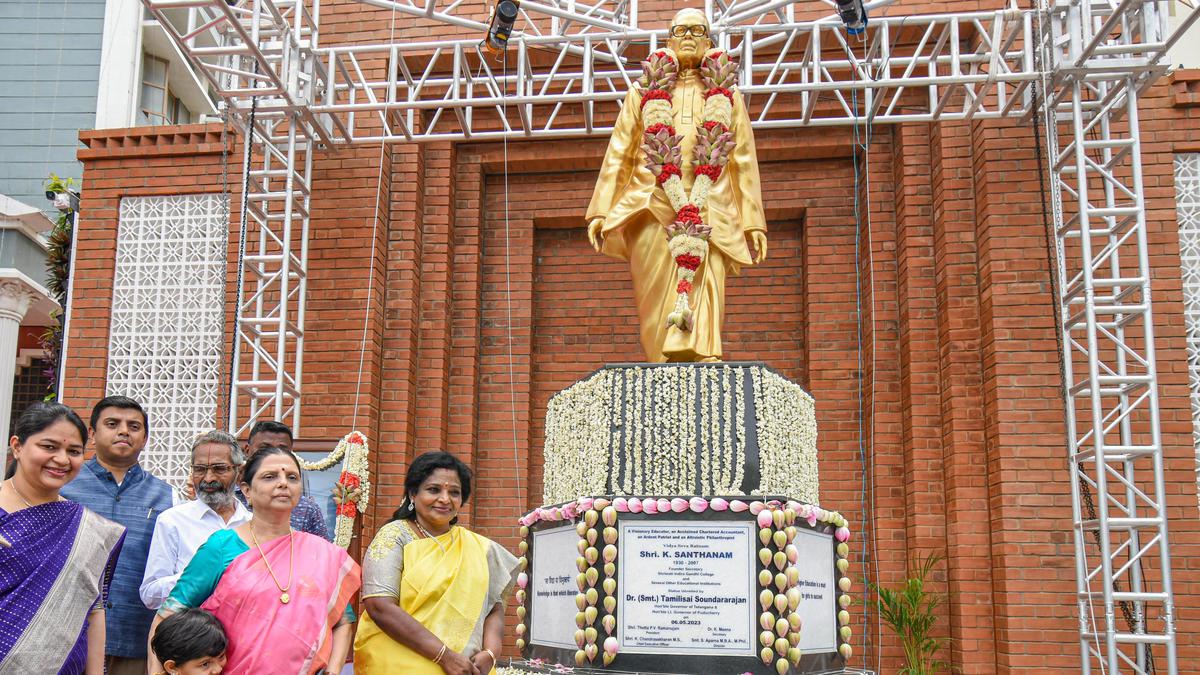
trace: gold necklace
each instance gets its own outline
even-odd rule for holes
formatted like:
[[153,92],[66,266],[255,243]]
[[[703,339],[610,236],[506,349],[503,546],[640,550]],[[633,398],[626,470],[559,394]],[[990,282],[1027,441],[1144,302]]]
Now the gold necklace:
[[289,526],[289,549],[290,557],[288,582],[286,586],[281,586],[269,564],[255,533],[254,525],[250,524],[251,533],[252,539],[272,580],[281,593],[279,599],[282,604],[288,604],[290,600],[289,591],[294,575],[294,533]]
[[29,508],[33,508],[34,506],[23,494],[16,486],[14,481],[11,477],[8,481],[10,486],[18,496],[25,504]]
[[447,534],[451,534],[450,542],[452,545],[454,537],[453,538],[454,527],[452,526],[447,532],[442,535],[435,536],[422,526],[418,519],[414,519],[414,522],[425,537],[433,540],[444,554],[447,552],[445,547],[443,546],[438,537]]

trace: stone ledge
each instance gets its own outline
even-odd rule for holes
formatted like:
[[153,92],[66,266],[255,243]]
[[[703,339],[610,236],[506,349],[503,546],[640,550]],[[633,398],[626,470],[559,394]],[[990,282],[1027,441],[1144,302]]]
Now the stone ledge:
[[[220,154],[223,150],[221,139],[221,125],[216,123],[167,126],[152,126],[80,131],[80,140],[87,148],[77,151],[77,160],[86,161],[135,157],[155,157],[189,155]],[[232,153],[236,149],[232,146],[238,142],[237,136],[231,132],[233,142],[228,149]]]
[[1200,106],[1200,69],[1181,69],[1174,70],[1168,77],[1172,103],[1176,107],[1193,107]]

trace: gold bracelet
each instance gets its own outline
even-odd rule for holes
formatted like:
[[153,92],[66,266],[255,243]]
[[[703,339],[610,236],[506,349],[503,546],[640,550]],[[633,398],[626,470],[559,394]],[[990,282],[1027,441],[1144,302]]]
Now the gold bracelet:
[[447,646],[443,643],[441,648],[436,657],[431,661],[435,664],[439,664],[443,658],[447,650]]
[[491,658],[493,662],[493,666],[498,665],[498,661],[497,657],[493,651],[487,648],[483,648],[482,651],[488,653]]

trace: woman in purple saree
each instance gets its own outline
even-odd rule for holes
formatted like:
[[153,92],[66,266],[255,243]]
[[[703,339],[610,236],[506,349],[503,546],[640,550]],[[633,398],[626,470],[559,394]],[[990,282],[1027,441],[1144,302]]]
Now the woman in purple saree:
[[103,603],[124,535],[125,529],[59,496],[59,490],[77,475],[83,462],[86,427],[75,413],[63,405],[38,403],[26,410],[17,421],[10,447],[15,462],[8,478],[0,484],[0,673],[46,673],[103,675],[105,630]]

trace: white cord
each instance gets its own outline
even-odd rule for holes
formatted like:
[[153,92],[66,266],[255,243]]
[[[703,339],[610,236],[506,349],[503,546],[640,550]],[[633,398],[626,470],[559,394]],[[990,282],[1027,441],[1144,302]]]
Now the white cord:
[[[375,206],[373,211],[371,239],[371,252],[368,277],[368,287],[365,301],[359,359],[352,418],[351,430],[357,429],[357,419],[364,365],[370,312],[372,303],[375,273],[374,268],[377,250],[377,230],[380,217],[380,205],[382,189],[383,168],[387,141],[385,130],[381,128],[381,136],[379,152]],[[391,15],[389,44],[394,44],[397,9],[393,7]],[[390,61],[385,67],[391,68]],[[310,153],[312,148],[310,143]]]
[[512,300],[510,262],[509,182],[507,116],[507,87],[505,83],[507,76],[507,45],[502,57],[501,101],[502,105],[501,129],[507,132],[503,135],[504,215],[505,243],[505,269],[507,328],[507,347],[513,451],[515,487],[521,511],[527,506],[527,499],[521,498],[521,468],[519,458],[518,435],[515,396],[514,368],[512,348],[513,340]]

